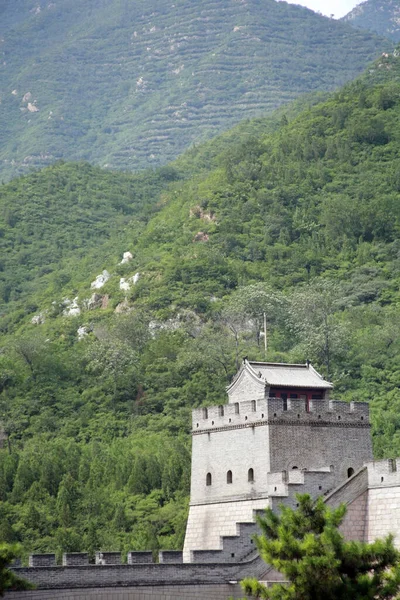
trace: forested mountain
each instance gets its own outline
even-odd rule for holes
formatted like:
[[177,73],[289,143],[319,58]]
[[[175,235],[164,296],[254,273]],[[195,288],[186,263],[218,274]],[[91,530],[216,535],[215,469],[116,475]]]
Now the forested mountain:
[[225,401],[224,388],[244,355],[264,359],[264,343],[260,334],[263,311],[267,313],[268,360],[302,362],[308,359],[334,382],[336,399],[370,401],[375,457],[400,455],[400,317],[399,313],[400,257],[400,58],[389,54],[370,67],[367,74],[317,104],[239,126],[235,131],[191,150],[174,163],[154,173],[144,173],[139,177],[103,172],[83,164],[58,164],[0,187],[2,263],[1,277],[8,290],[3,296],[2,343],[0,354],[0,416],[8,439],[0,453],[0,537],[6,541],[21,540],[26,552],[113,549],[177,548],[183,543],[190,465],[190,408]]
[[69,0],[46,2],[35,0],[2,0],[0,8],[0,127],[2,134],[0,154],[0,175],[4,178],[59,160],[85,160],[112,168],[134,170],[165,164],[192,144],[208,138],[246,118],[262,114],[306,92],[331,89],[354,77],[375,57],[388,47],[388,42],[369,33],[356,30],[349,25],[322,17],[305,8],[271,0],[177,0],[173,3],[161,0]]
[[362,29],[371,31],[379,35],[384,36],[396,42],[400,42],[400,8],[398,0],[366,0],[357,6],[347,15],[342,20]]

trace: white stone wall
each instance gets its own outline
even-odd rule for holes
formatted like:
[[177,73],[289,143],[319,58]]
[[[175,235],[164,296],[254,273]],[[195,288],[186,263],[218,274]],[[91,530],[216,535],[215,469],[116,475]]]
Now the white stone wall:
[[187,526],[183,556],[184,562],[190,562],[190,550],[217,550],[222,549],[221,536],[226,536],[237,535],[237,530],[236,523],[243,522],[254,522],[254,517],[253,512],[256,508],[262,510],[268,506],[268,499],[264,499],[235,501],[222,503],[195,505],[190,507],[189,516]]
[[246,371],[244,369],[239,376],[232,389],[228,391],[229,403],[242,402],[241,401],[263,399],[265,396],[265,383],[261,379],[259,382]]
[[[202,433],[193,437],[191,485],[191,504],[215,501],[253,497],[259,494],[267,495],[268,485],[267,475],[270,470],[269,449],[269,429],[267,425],[254,427],[248,426]],[[254,482],[248,482],[248,472],[251,467],[254,471]],[[207,473],[211,473],[212,483],[209,487],[205,484]],[[227,471],[232,471],[232,484],[227,483]],[[202,549],[201,545],[198,549]]]

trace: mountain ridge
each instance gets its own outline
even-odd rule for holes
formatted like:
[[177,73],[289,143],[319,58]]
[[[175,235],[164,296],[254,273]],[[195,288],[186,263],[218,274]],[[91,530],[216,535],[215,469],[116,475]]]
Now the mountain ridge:
[[342,20],[362,29],[371,31],[375,33],[386,37],[397,43],[400,41],[400,8],[396,0],[366,0],[357,6],[345,16]]
[[2,147],[0,159],[4,176],[8,177],[61,159],[85,160],[113,168],[134,170],[160,165],[175,157],[191,144],[204,140],[243,119],[261,114],[306,92],[331,89],[356,75],[381,51],[387,48],[387,41],[316,14],[304,8],[274,1],[203,0],[199,3],[178,1],[171,5],[159,0],[132,4],[126,0],[106,0],[93,7],[89,0],[42,4],[28,0],[5,4],[2,12],[11,15],[0,25],[2,61],[0,69]]

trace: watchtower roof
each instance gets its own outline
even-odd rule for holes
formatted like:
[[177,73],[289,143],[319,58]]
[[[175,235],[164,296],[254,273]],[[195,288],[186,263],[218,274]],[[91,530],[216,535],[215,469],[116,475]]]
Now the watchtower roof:
[[325,380],[313,367],[309,362],[302,364],[293,364],[275,363],[251,361],[244,359],[241,367],[231,384],[227,388],[228,393],[238,380],[244,371],[246,371],[261,384],[279,388],[286,387],[294,388],[317,389],[325,390],[333,388],[333,384]]

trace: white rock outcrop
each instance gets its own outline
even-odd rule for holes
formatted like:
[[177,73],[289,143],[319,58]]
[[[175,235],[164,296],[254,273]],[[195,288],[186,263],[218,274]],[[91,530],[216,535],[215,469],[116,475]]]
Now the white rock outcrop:
[[91,289],[99,289],[103,287],[111,277],[110,273],[106,270],[102,270],[104,271],[99,275],[96,278],[91,284]]
[[85,326],[80,326],[77,331],[78,339],[79,341],[83,339],[83,338],[87,336],[90,330],[89,327]]
[[44,323],[45,322],[45,318],[44,313],[43,314],[42,312],[37,315],[36,315],[31,319],[31,323],[35,325],[40,325]]
[[114,312],[118,314],[125,313],[132,311],[133,309],[134,308],[130,307],[129,303],[126,298],[125,300],[118,304]]
[[139,281],[140,277],[140,273],[138,271],[134,276],[129,279],[128,281],[132,282],[134,285]]
[[129,281],[128,281],[124,278],[120,278],[120,281],[119,286],[120,290],[125,291],[129,291],[130,289],[130,285]]
[[27,107],[28,111],[32,113],[39,112],[39,108],[33,103],[28,102]]
[[129,262],[129,261],[133,259],[133,256],[131,252],[129,251],[125,252],[123,254],[122,262],[121,260],[120,264],[125,264]]
[[80,306],[79,308],[78,302],[79,298],[75,297],[71,302],[69,299],[65,299],[63,303],[65,307],[63,311],[63,315],[69,317],[76,316],[80,315],[81,311]]

